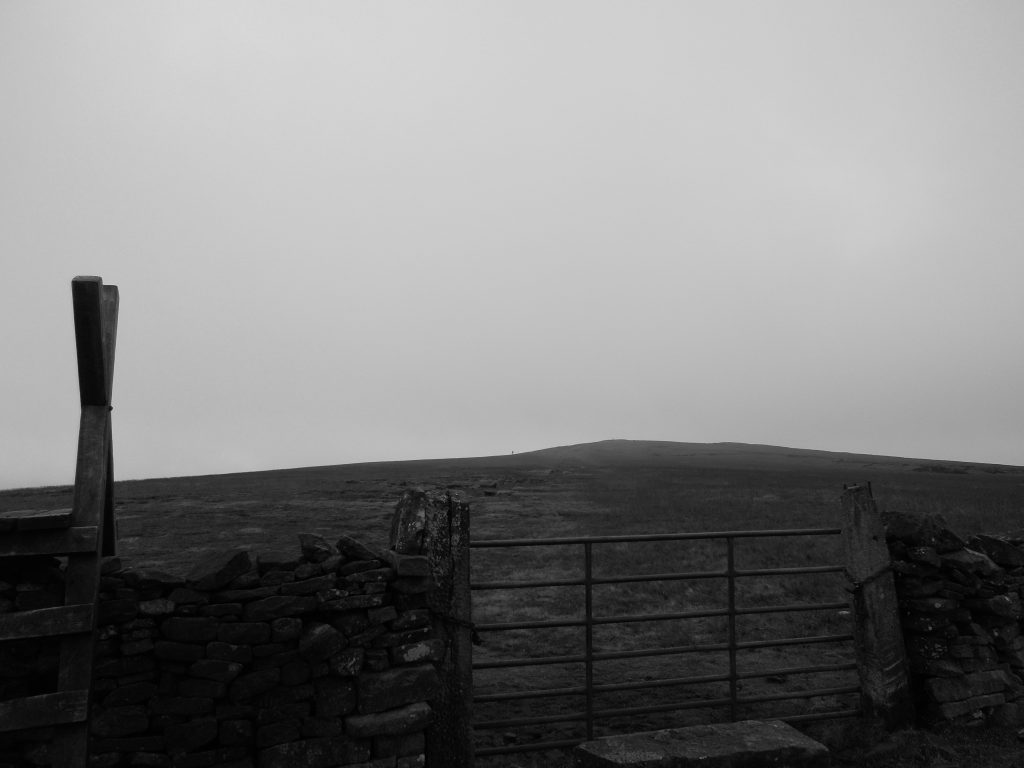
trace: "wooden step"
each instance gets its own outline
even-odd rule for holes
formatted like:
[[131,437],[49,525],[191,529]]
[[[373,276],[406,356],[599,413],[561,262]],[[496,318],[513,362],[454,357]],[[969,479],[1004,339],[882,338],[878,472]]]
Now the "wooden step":
[[0,732],[8,732],[50,725],[57,725],[83,722],[87,716],[89,691],[87,689],[65,691],[9,700],[0,702]]
[[63,509],[50,509],[42,510],[38,509],[16,510],[0,512],[0,533],[4,532],[68,528],[72,522],[72,511],[69,507]]
[[90,604],[82,604],[17,612],[0,615],[0,641],[20,639],[49,637],[91,632],[94,627],[94,606]]
[[42,530],[18,532],[0,535],[0,557],[35,555],[58,555],[78,553],[94,553],[97,548],[97,526],[77,526],[58,530]]

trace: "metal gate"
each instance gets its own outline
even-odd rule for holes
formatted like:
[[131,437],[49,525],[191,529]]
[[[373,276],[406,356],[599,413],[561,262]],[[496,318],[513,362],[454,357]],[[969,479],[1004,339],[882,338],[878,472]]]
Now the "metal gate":
[[[853,678],[852,620],[848,600],[742,605],[737,590],[746,580],[797,577],[820,580],[845,569],[840,565],[741,568],[737,563],[737,543],[742,540],[769,540],[770,546],[783,537],[837,537],[841,528],[811,529],[771,530],[471,541],[470,548],[479,551],[473,566],[496,550],[526,554],[526,548],[565,548],[576,555],[559,560],[581,562],[583,573],[566,577],[556,572],[553,578],[470,581],[474,596],[474,622],[485,646],[500,633],[527,630],[535,633],[554,629],[582,633],[582,652],[537,655],[535,647],[516,658],[473,658],[474,677],[487,670],[501,670],[510,675],[526,668],[554,669],[569,666],[576,670],[575,680],[566,686],[553,674],[539,687],[523,691],[521,681],[474,687],[474,730],[491,739],[478,740],[476,755],[483,756],[569,747],[616,730],[615,720],[623,717],[689,710],[712,710],[714,719],[745,719],[750,705],[825,697],[831,705],[780,717],[791,722],[857,715],[857,684],[846,679],[837,685],[802,690],[762,690],[751,695],[744,693],[745,681],[768,680],[776,688],[793,675],[837,673]],[[699,547],[724,546],[724,564],[715,569],[634,574],[603,574],[595,568],[595,555],[611,545],[620,548],[649,542],[700,542]],[[595,588],[611,585],[655,584],[666,582],[719,583],[720,603],[691,610],[609,615],[595,598]],[[595,631],[607,626],[697,620],[717,621],[725,631],[712,642],[607,649],[595,644]],[[507,621],[486,621],[488,598],[516,589],[582,589],[582,615]],[[686,658],[720,656],[723,667],[710,673],[605,683],[595,680],[595,665],[615,660],[639,660],[685,654]],[[742,616],[825,613],[840,631],[781,638],[742,638],[737,621]],[[833,658],[826,663],[789,665],[771,669],[746,668],[738,661],[744,653],[761,649],[805,648],[827,643]],[[685,686],[713,686],[722,688],[721,693],[683,701],[654,701],[626,706],[604,706],[599,699],[605,694],[644,690],[653,695]],[[495,730],[532,727],[532,735],[524,742],[512,733],[494,734]],[[553,727],[571,725],[580,732],[568,737]],[[497,715],[480,717],[481,709],[499,710]],[[550,705],[555,699],[573,704]],[[594,723],[610,722],[599,729]]]

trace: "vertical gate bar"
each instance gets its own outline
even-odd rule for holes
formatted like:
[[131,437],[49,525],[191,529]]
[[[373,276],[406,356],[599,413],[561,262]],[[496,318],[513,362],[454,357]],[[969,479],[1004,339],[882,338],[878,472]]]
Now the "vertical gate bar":
[[736,621],[735,566],[734,537],[726,537],[727,548],[728,610],[728,638],[729,672],[730,718],[734,723],[737,719],[737,673],[736,662],[737,644]]
[[586,732],[588,741],[594,739],[593,716],[594,705],[593,699],[593,631],[592,588],[592,542],[584,542],[585,576],[585,652],[586,660],[585,664],[586,712]]

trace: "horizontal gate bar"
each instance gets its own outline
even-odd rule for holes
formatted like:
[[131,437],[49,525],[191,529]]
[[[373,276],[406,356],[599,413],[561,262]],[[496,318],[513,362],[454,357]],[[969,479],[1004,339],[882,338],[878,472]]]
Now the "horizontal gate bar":
[[[699,618],[727,616],[730,612],[724,608],[704,611],[697,611],[657,614],[643,614],[593,618],[591,623],[595,625],[604,625],[622,623],[633,623],[666,620],[681,620]],[[499,631],[519,629],[553,628],[585,626],[587,622],[583,619],[557,619],[511,622],[477,623],[474,628],[479,631]],[[840,610],[849,608],[849,604],[845,602],[816,604],[797,604],[770,606],[759,608],[741,608],[734,611],[735,615],[752,615],[781,612],[791,612],[821,610]]]
[[796,699],[802,699],[856,693],[860,691],[859,685],[824,689],[818,689],[796,692],[786,692],[778,694],[768,694],[756,696],[737,698],[737,704],[747,704]]
[[522,699],[586,694],[586,686],[574,686],[574,687],[543,689],[537,689],[526,691],[519,691],[496,694],[481,694],[473,696],[473,702],[479,703],[518,700]]
[[832,635],[792,638],[775,640],[753,641],[740,642],[735,645],[739,649],[748,649],[769,647],[835,642],[852,641],[854,638],[853,634],[844,634],[840,635]]
[[475,623],[474,628],[478,631],[498,631],[516,629],[554,628],[583,626],[587,623],[585,619],[557,619],[555,620],[544,620],[513,622],[485,623]]
[[845,567],[840,565],[832,565],[828,566],[815,566],[761,569],[735,570],[734,576],[739,577],[762,576],[787,575],[815,574],[824,573],[841,572],[845,570]]
[[[728,643],[716,643],[714,644],[666,647],[631,651],[605,652],[594,653],[591,658],[595,661],[603,661],[621,659],[680,654],[699,652],[712,652],[728,650]],[[540,657],[525,659],[507,659],[485,662],[473,662],[473,669],[485,669],[567,663],[583,663],[588,659],[584,653],[579,655],[563,656]]]
[[809,611],[814,610],[841,610],[850,608],[850,604],[846,601],[840,602],[813,604],[792,604],[772,606],[765,606],[757,608],[738,608],[733,612],[737,615],[751,615],[782,612]]
[[[631,682],[593,685],[592,692],[610,692],[628,690],[638,690],[650,688],[723,682],[730,678],[726,674],[689,677],[670,678],[648,681],[637,681]],[[582,695],[586,693],[586,686],[576,686],[574,687],[547,689],[536,689],[496,694],[483,694],[474,696],[472,701],[480,703],[517,700],[556,696]]]
[[765,677],[794,675],[797,674],[809,674],[840,671],[851,671],[857,669],[857,664],[853,662],[843,664],[821,665],[817,666],[801,667],[781,668],[742,673],[737,674],[737,679],[755,679]]
[[[661,581],[696,580],[701,579],[724,578],[729,575],[725,569],[712,571],[640,574],[602,577],[594,577],[590,580],[589,584],[610,584]],[[471,590],[510,589],[536,588],[560,586],[583,586],[588,583],[584,578],[534,581],[496,581],[471,583]]]
[[556,664],[583,663],[587,658],[585,654],[576,654],[578,655],[538,657],[525,659],[505,659],[487,662],[473,662],[472,669],[488,669],[512,667],[519,667]]
[[586,584],[584,579],[574,579],[531,581],[483,582],[471,582],[470,589],[475,591],[501,589],[518,589],[551,587],[582,586]]
[[726,697],[714,699],[702,699],[686,702],[677,702],[664,704],[625,708],[598,710],[593,713],[595,718],[602,718],[617,717],[636,714],[643,714],[690,709],[709,708],[730,705],[730,699]]
[[591,543],[615,543],[710,539],[721,538],[745,538],[824,535],[837,535],[842,532],[842,528],[810,528],[806,529],[781,529],[660,534],[621,535],[580,537],[559,537],[540,539],[475,540],[470,542],[470,548],[489,548],[535,546],[565,545]]

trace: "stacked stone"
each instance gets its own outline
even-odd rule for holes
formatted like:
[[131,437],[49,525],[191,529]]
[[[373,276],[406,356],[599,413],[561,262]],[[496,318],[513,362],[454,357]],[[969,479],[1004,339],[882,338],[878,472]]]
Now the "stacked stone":
[[148,766],[158,768],[329,768],[344,766],[408,768],[424,765],[424,732],[432,715],[429,701],[440,688],[434,664],[444,656],[444,642],[433,637],[426,601],[430,570],[426,557],[374,552],[346,535],[333,545],[320,536],[301,534],[301,553],[235,551],[207,556],[183,579],[154,571],[122,569],[116,560],[106,564],[102,584],[90,743],[91,764],[97,768]]
[[1013,540],[980,534],[965,542],[937,516],[920,517],[901,513],[887,515],[887,540],[890,550],[913,686],[924,714],[931,720],[964,723],[992,722],[1015,727],[1024,724],[1024,641],[1021,635],[1022,602],[1021,591],[1024,586],[1024,553]]

